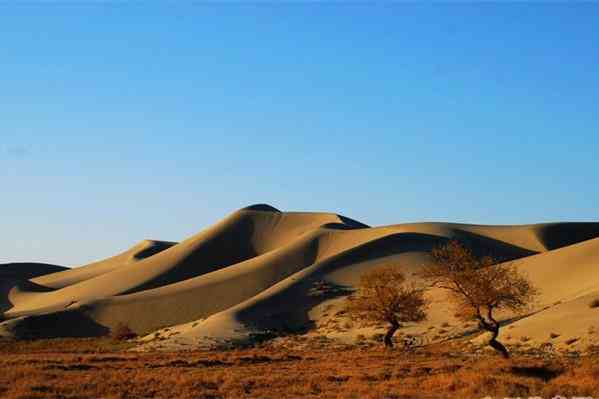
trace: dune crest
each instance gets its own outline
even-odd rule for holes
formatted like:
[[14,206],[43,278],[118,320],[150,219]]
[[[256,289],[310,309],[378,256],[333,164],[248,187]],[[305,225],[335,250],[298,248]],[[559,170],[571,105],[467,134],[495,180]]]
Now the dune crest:
[[[66,270],[49,267],[0,267],[2,316],[0,334],[13,337],[86,336],[102,335],[122,323],[140,334],[148,334],[165,327],[159,344],[149,334],[146,347],[173,347],[241,342],[263,331],[310,331],[335,322],[330,314],[354,288],[361,274],[370,268],[385,264],[400,264],[410,276],[426,261],[433,246],[455,238],[466,241],[480,254],[492,254],[502,261],[514,261],[527,272],[543,292],[543,307],[558,301],[573,301],[599,291],[599,276],[591,265],[598,261],[599,223],[557,223],[514,226],[494,226],[440,223],[415,223],[373,227],[334,213],[304,212],[283,212],[269,205],[259,204],[237,210],[214,225],[179,243],[145,240],[119,255],[83,266]],[[430,323],[448,319],[447,306],[439,296],[431,312]],[[330,334],[342,337],[356,334],[353,330]],[[439,293],[431,292],[433,301]]]

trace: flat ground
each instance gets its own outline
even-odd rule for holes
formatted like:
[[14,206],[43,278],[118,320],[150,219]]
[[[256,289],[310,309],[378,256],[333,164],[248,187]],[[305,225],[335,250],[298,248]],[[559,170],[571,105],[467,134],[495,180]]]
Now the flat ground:
[[324,340],[307,341],[299,338],[250,348],[223,351],[155,352],[138,353],[125,350],[133,344],[104,339],[72,339],[0,342],[0,368],[0,396],[11,398],[140,398],[146,397],[209,398],[259,397],[264,398],[306,397],[339,398],[472,398],[516,396],[537,396],[550,398],[558,394],[567,397],[578,395],[599,397],[599,356],[537,356],[529,354],[515,354],[511,360],[504,360],[493,354],[462,354],[454,348],[440,346],[424,348],[407,353],[399,349],[386,351],[378,345],[340,346]]

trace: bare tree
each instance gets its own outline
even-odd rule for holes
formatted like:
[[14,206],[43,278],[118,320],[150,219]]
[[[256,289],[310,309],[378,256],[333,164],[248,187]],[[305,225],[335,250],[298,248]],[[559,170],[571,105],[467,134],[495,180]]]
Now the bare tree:
[[347,309],[353,319],[372,324],[388,323],[389,327],[384,339],[385,347],[393,347],[392,337],[402,324],[408,322],[416,322],[426,319],[425,311],[427,303],[423,296],[423,290],[411,284],[406,284],[404,275],[394,267],[384,267],[367,272],[361,276],[358,293],[349,297]]
[[433,263],[425,265],[420,275],[434,286],[447,290],[452,301],[457,307],[459,317],[465,320],[474,318],[478,321],[481,328],[492,334],[488,344],[506,358],[510,357],[509,353],[503,344],[497,341],[500,325],[496,318],[495,311],[507,310],[517,313],[521,312],[529,308],[538,292],[531,282],[510,263],[498,263],[491,256],[477,257],[466,247],[456,240],[453,240],[432,250]]

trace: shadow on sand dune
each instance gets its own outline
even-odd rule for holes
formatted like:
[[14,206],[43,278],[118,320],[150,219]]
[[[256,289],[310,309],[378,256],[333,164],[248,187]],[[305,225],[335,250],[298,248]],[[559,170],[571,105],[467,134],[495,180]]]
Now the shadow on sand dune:
[[[146,240],[118,255],[92,264],[69,270],[53,265],[16,264],[0,267],[0,314],[13,329],[13,335],[27,337],[76,337],[105,335],[118,324],[125,323],[138,334],[150,333],[158,328],[202,320],[226,313],[224,318],[261,329],[289,332],[304,331],[315,326],[308,313],[325,301],[350,295],[364,270],[382,262],[400,262],[410,275],[417,271],[433,248],[451,239],[459,239],[479,255],[491,255],[499,261],[539,259],[552,250],[599,236],[599,223],[561,223],[515,226],[491,226],[442,223],[418,223],[372,227],[335,213],[284,212],[265,204],[259,204],[236,211],[219,222],[180,243]],[[542,269],[535,266],[539,276],[561,269]],[[85,303],[89,308],[73,308],[74,303]],[[572,257],[563,255],[562,266]],[[588,270],[581,267],[581,273],[588,277]],[[542,280],[542,284],[549,287],[553,282]],[[577,293],[575,281],[571,292]],[[555,258],[557,250],[549,254]]]
[[110,334],[110,329],[97,323],[84,314],[80,309],[75,310],[66,310],[47,314],[24,317],[20,322],[15,324],[13,330],[14,336],[20,339],[53,338],[61,338],[70,337],[75,338],[104,336]]

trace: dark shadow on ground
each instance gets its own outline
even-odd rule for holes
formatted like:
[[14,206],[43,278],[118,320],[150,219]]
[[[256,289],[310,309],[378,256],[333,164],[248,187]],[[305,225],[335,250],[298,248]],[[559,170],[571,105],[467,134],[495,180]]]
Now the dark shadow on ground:
[[541,380],[547,382],[557,377],[563,373],[563,369],[552,368],[545,366],[514,366],[510,369],[513,374],[520,376],[536,378]]

